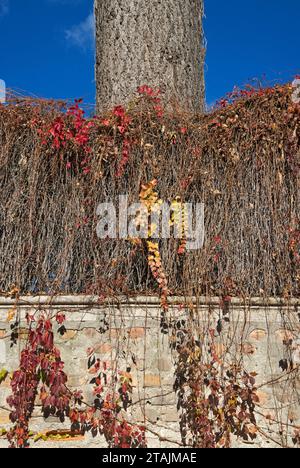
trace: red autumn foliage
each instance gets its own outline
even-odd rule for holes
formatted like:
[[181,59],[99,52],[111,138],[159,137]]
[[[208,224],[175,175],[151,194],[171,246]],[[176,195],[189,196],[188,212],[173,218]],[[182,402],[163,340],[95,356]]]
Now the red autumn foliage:
[[[119,372],[119,389],[117,393],[106,388],[108,380],[106,362],[101,366],[100,360],[91,355],[89,359],[89,367],[94,366],[94,372],[100,374],[90,382],[94,385],[94,392],[95,398],[93,406],[87,405],[87,409],[80,409],[84,404],[81,390],[71,391],[68,387],[68,379],[59,350],[54,345],[54,335],[52,325],[51,316],[41,312],[38,317],[28,315],[27,321],[30,328],[27,344],[21,355],[19,369],[13,373],[11,383],[12,395],[6,400],[11,408],[10,419],[14,425],[7,435],[11,448],[28,448],[30,435],[29,426],[33,413],[38,395],[42,404],[42,411],[44,418],[55,416],[62,422],[69,417],[71,424],[71,431],[84,433],[90,430],[95,438],[97,434],[104,435],[109,447],[126,448],[146,447],[145,428],[128,423],[123,416],[119,417],[122,412],[126,412],[131,403],[131,377],[125,373]],[[64,314],[58,313],[55,317],[58,324],[62,325],[65,320]]]

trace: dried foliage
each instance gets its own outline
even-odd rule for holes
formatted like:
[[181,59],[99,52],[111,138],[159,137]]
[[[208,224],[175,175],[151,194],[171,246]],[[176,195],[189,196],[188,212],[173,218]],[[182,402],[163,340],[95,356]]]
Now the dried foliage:
[[139,90],[140,94],[132,103],[129,110],[119,107],[102,118],[86,119],[78,103],[66,110],[62,104],[18,99],[0,106],[0,217],[1,242],[0,255],[0,289],[7,291],[15,284],[24,293],[49,292],[69,292],[74,293],[100,291],[131,294],[157,291],[157,286],[147,265],[145,247],[138,248],[125,240],[98,240],[96,233],[96,208],[99,202],[116,201],[119,194],[129,193],[129,202],[138,202],[142,185],[156,179],[159,198],[170,202],[178,196],[184,201],[205,202],[205,221],[206,237],[204,249],[183,255],[175,254],[180,245],[161,241],[159,248],[171,293],[251,295],[299,295],[299,189],[299,107],[291,102],[292,87],[277,87],[264,90],[247,90],[221,103],[218,109],[205,116],[171,115],[164,113],[158,95],[146,86]]
[[[300,241],[299,196],[300,107],[292,103],[292,87],[288,85],[265,89],[248,89],[233,93],[219,103],[217,109],[206,115],[169,114],[163,109],[159,92],[147,86],[141,87],[128,109],[119,106],[106,115],[86,118],[78,100],[71,106],[54,102],[13,98],[5,105],[0,105],[0,289],[18,300],[20,294],[94,293],[101,299],[121,294],[160,293],[162,314],[161,332],[169,335],[170,352],[174,353],[176,368],[174,389],[177,395],[183,445],[203,448],[230,447],[232,435],[251,441],[261,432],[256,419],[257,389],[254,375],[245,371],[241,354],[237,355],[229,347],[221,358],[217,351],[218,340],[227,321],[232,296],[299,296]],[[83,402],[81,391],[70,391],[59,350],[54,346],[52,319],[56,318],[60,334],[65,334],[64,315],[51,316],[51,309],[46,313],[39,311],[28,318],[29,336],[20,358],[20,365],[11,380],[12,394],[8,401],[14,426],[7,435],[12,447],[28,447],[29,423],[39,394],[44,416],[56,415],[63,421],[66,416],[71,420],[71,431],[104,435],[110,447],[146,447],[145,428],[129,423],[125,414],[131,403],[131,372],[115,368],[110,383],[106,365],[90,351],[87,368],[96,376],[90,382],[94,387],[95,400],[91,406]],[[158,201],[168,201],[182,211],[182,202],[203,202],[205,206],[205,244],[202,250],[187,252],[184,231],[181,239],[159,240],[153,238],[151,226],[146,240],[132,239],[100,240],[97,236],[97,205],[102,202],[114,202],[117,207],[119,194],[128,194],[129,203],[141,201],[148,210]],[[170,314],[168,297],[175,294],[186,296],[220,296],[223,315],[217,323],[196,324],[193,307],[187,306],[188,322],[175,320]],[[11,345],[17,344],[20,324],[17,317],[11,328]],[[280,363],[285,376],[293,373],[296,368],[285,359]],[[293,443],[298,444],[299,433],[296,427]],[[243,348],[242,334],[238,339]],[[285,346],[292,348],[293,341]]]

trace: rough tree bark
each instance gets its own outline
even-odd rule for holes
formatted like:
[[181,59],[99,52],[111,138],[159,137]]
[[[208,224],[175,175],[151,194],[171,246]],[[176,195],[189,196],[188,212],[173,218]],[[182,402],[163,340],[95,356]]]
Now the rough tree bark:
[[205,56],[204,39],[202,23],[203,15],[203,0],[95,0],[96,36],[96,68],[97,110],[101,111],[129,101],[136,91],[137,87],[145,84],[154,87],[159,87],[163,92],[168,103],[176,103],[190,111],[201,111],[204,105],[204,62]]

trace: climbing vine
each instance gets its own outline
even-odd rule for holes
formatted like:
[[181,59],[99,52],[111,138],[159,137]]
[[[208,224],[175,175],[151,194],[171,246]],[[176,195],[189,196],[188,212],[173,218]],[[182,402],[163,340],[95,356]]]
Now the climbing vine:
[[[183,445],[198,448],[230,448],[236,437],[250,443],[263,433],[257,416],[260,406],[258,375],[248,372],[243,357],[244,342],[237,354],[229,347],[220,353],[221,342],[231,321],[232,297],[270,296],[281,295],[288,299],[299,294],[299,228],[296,213],[298,208],[299,130],[299,106],[291,104],[291,86],[262,89],[247,88],[230,94],[209,114],[201,117],[171,114],[163,107],[161,91],[142,85],[128,107],[118,106],[103,116],[88,117],[81,107],[81,99],[70,105],[20,102],[0,107],[3,183],[1,206],[5,207],[1,220],[5,241],[17,246],[18,256],[0,260],[1,288],[17,301],[8,314],[12,347],[19,343],[23,324],[18,312],[20,294],[33,294],[43,291],[53,296],[71,292],[96,294],[102,306],[108,298],[145,293],[159,294],[162,314],[161,330],[167,337],[175,365],[174,383]],[[146,425],[131,420],[130,411],[134,404],[131,365],[108,362],[92,348],[88,350],[87,371],[93,394],[92,401],[85,401],[82,389],[69,388],[69,378],[54,336],[63,337],[67,331],[66,312],[56,312],[50,307],[27,314],[27,335],[18,368],[11,375],[11,394],[8,399],[12,427],[6,435],[11,447],[27,448],[31,438],[30,423],[39,404],[45,420],[52,415],[62,422],[70,421],[70,433],[103,436],[109,447],[128,448],[146,448]],[[126,192],[146,209],[147,216],[138,218],[136,227],[147,229],[146,239],[98,240],[95,235],[96,202]],[[202,198],[207,205],[209,237],[202,252],[187,252],[187,216],[184,200]],[[180,238],[167,244],[157,239],[152,215],[158,213],[163,201],[169,201],[171,207],[170,228],[180,228]],[[297,374],[296,341],[299,325],[289,323],[286,327],[290,332],[284,339],[287,355],[279,363],[283,380]],[[220,297],[219,314],[212,325],[213,312],[209,306],[206,321],[201,321],[188,297]],[[112,330],[106,316],[100,324],[99,333],[104,335]],[[176,294],[186,298],[187,304],[176,307],[171,299]],[[8,381],[9,374],[5,368],[0,373],[0,383]],[[299,428],[294,427],[292,443],[299,444]],[[17,223],[25,223],[23,236],[19,237]],[[266,212],[273,213],[271,226],[266,220]],[[185,318],[181,320],[173,316],[184,312]],[[13,271],[17,274],[19,285],[10,288],[16,281]],[[258,204],[257,185],[262,187]],[[135,366],[136,355],[130,358]]]
[[[182,329],[180,336],[177,330],[176,344],[178,355],[176,367],[176,377],[174,388],[178,398],[178,405],[181,410],[180,419],[181,432],[184,445],[190,445],[196,448],[231,448],[233,435],[246,441],[253,440],[257,437],[257,427],[255,413],[255,408],[259,400],[255,386],[256,373],[248,374],[241,365],[224,362],[224,358],[217,355],[216,347],[215,330],[211,330],[206,338],[206,343],[201,343],[193,337],[188,329]],[[207,344],[207,357],[203,355]]]

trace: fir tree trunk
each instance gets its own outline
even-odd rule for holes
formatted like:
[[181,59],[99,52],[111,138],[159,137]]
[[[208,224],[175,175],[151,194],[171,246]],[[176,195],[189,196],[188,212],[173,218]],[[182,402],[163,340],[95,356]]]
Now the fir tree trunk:
[[203,16],[203,0],[95,0],[96,36],[96,71],[97,105],[98,112],[119,104],[126,104],[134,95],[138,86],[147,85],[160,88],[164,93],[166,101],[171,104],[178,104],[186,110],[195,111],[202,111],[204,104],[204,64],[205,52],[202,22]]

